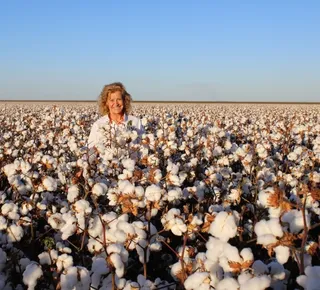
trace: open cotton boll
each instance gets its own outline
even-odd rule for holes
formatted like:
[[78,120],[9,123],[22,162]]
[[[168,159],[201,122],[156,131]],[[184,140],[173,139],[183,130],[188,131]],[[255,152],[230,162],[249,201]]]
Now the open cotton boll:
[[214,262],[217,262],[220,256],[224,253],[224,249],[226,244],[227,243],[216,238],[210,236],[208,241],[206,244],[207,251],[206,252],[207,259],[208,259]]
[[18,206],[12,202],[10,202],[2,205],[1,209],[1,213],[9,219],[14,220],[19,220],[20,216],[18,213]]
[[40,265],[34,262],[28,265],[23,273],[23,283],[28,286],[28,290],[33,290],[37,284],[37,280],[42,277],[43,273],[43,272]]
[[233,246],[228,243],[227,242],[224,246],[224,255],[227,259],[228,261],[237,262],[241,263],[242,261],[241,257],[240,257],[238,249],[234,246]]
[[7,240],[9,243],[12,242],[19,242],[23,236],[24,234],[24,232],[22,228],[23,227],[13,224],[7,228]]
[[160,200],[161,198],[162,191],[160,187],[156,185],[152,184],[146,188],[145,194],[145,198],[149,201],[156,202]]
[[319,289],[320,281],[320,266],[309,266],[305,268],[305,275],[301,275],[297,277],[297,283],[305,289],[308,290],[315,290]]
[[134,193],[135,189],[135,188],[134,184],[133,184],[127,180],[119,180],[118,183],[119,192],[125,194],[127,194]]
[[284,246],[280,245],[276,247],[275,246],[274,250],[276,254],[276,258],[279,263],[281,264],[285,264],[288,260],[290,255],[290,251],[289,247]]
[[44,190],[51,191],[56,191],[57,189],[57,181],[53,178],[51,176],[47,176],[43,178],[42,182],[43,186],[46,189]]
[[125,169],[124,169],[122,173],[123,174],[118,175],[118,179],[120,180],[124,180],[129,179],[133,176],[133,172],[129,170]]
[[254,261],[254,256],[252,252],[251,248],[245,248],[241,250],[240,254],[244,262],[245,261]]
[[167,180],[170,185],[179,186],[181,186],[181,181],[178,175],[175,175],[171,173],[169,173],[167,177]]
[[87,269],[83,267],[78,266],[76,267],[71,267],[67,269],[61,274],[60,281],[61,290],[71,290],[69,289],[76,290],[86,290],[90,288],[90,275]]
[[108,186],[106,184],[102,183],[96,183],[92,188],[92,194],[98,197],[101,196],[106,195],[108,188]]
[[[284,214],[281,219],[283,223],[284,222],[289,223],[290,227],[290,232],[293,233],[298,233],[304,228],[303,213],[301,210],[298,210],[294,209]],[[310,225],[310,215],[306,209],[305,214],[306,222],[308,228]]]
[[91,253],[99,253],[103,248],[103,243],[98,240],[91,238],[89,238],[89,240],[87,244],[88,251]]
[[240,284],[240,290],[263,290],[269,287],[271,283],[271,281],[270,277],[269,277],[265,275],[258,277],[254,277],[248,280],[242,284]]
[[[210,282],[209,273],[207,272],[196,272],[191,275],[185,280],[184,285],[185,289],[190,290],[196,289],[197,290],[201,287],[201,289],[210,289]],[[206,288],[204,288],[202,284],[205,284]]]
[[133,235],[135,234],[135,229],[133,225],[125,221],[119,221],[117,224],[117,229],[118,229],[124,232],[128,235],[134,236]]
[[77,185],[73,185],[69,187],[68,190],[67,198],[70,203],[73,203],[75,200],[79,195],[79,189]]
[[216,290],[238,290],[240,285],[239,284],[236,279],[229,277],[228,277],[218,282],[218,284],[216,286]]
[[56,250],[52,249],[51,248],[50,253],[46,251],[39,254],[38,256],[40,264],[43,265],[47,264],[48,265],[52,265],[53,262],[58,259],[58,254]]
[[170,172],[171,174],[176,175],[178,174],[179,170],[179,166],[175,164],[169,159],[168,162],[167,168],[166,168],[168,173]]
[[269,270],[266,264],[264,264],[261,260],[258,260],[254,261],[254,262],[252,266],[253,272],[256,275],[261,275],[265,274],[269,272]]
[[62,233],[61,238],[64,240],[68,239],[68,238],[76,232],[77,226],[77,219],[69,212],[62,214],[62,217],[65,223],[64,224],[60,229],[61,233]]
[[257,235],[257,244],[261,244],[265,246],[272,244],[277,242],[277,237],[282,237],[283,235],[283,231],[278,219],[277,218],[273,218],[267,221],[263,220],[260,221],[255,225],[254,230]]
[[233,214],[230,214],[224,211],[220,211],[216,216],[213,222],[211,223],[209,231],[210,234],[220,239],[221,240],[226,242],[231,238],[235,237],[237,233],[237,226],[235,222],[235,218],[234,218]]
[[270,206],[269,201],[270,196],[275,193],[274,188],[272,187],[268,187],[268,188],[261,190],[258,195],[258,199],[261,205],[265,207],[269,207]]
[[65,222],[62,217],[62,214],[60,213],[56,213],[49,216],[51,217],[48,218],[48,222],[50,226],[54,229],[60,229],[64,226]]
[[169,202],[176,201],[180,200],[182,196],[182,192],[181,188],[176,187],[176,188],[169,190],[167,196]]
[[73,209],[78,213],[88,214],[92,212],[92,209],[89,202],[86,200],[83,199],[76,201],[73,206]]
[[272,261],[274,262],[271,262],[267,265],[269,269],[269,272],[272,278],[276,280],[281,280],[285,279],[286,274],[285,269],[283,265],[276,261]]
[[107,264],[106,259],[98,257],[99,258],[94,259],[93,264],[92,262],[91,273],[92,273],[91,278],[91,287],[97,288],[97,290],[100,283],[100,280],[102,276],[108,274],[110,270]]
[[13,163],[12,163],[5,165],[3,168],[3,170],[6,176],[9,177],[15,174],[16,172],[16,165]]
[[122,161],[122,165],[125,166],[123,167],[130,171],[134,171],[135,165],[135,160],[129,159],[123,159]]
[[116,270],[116,274],[119,278],[123,277],[124,273],[124,264],[119,254],[117,253],[112,253],[109,257],[112,264]]
[[68,269],[67,268],[72,266],[73,264],[73,257],[67,254],[63,254],[59,256],[58,257],[56,263],[58,272],[60,272],[64,269]]

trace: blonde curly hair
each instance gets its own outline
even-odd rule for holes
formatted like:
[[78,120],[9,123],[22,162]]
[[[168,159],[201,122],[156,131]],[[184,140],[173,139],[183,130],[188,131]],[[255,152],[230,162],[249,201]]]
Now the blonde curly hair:
[[126,91],[125,86],[120,82],[115,82],[104,86],[103,90],[99,96],[98,103],[100,114],[104,116],[105,115],[109,114],[109,109],[107,103],[110,94],[118,91],[121,92],[122,97],[124,105],[123,112],[126,114],[130,113],[131,109],[131,103],[132,99],[130,94]]

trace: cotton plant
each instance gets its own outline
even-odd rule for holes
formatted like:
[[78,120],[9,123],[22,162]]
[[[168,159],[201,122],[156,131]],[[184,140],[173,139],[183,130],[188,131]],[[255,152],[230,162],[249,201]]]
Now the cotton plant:
[[[88,150],[86,142],[92,123],[98,116],[94,105],[78,106],[39,106],[34,108],[0,107],[0,163],[0,237],[1,248],[9,255],[17,246],[35,239],[42,245],[42,239],[51,238],[55,246],[34,248],[45,276],[56,272],[58,261],[60,286],[72,288],[87,287],[88,280],[104,290],[115,286],[119,289],[169,287],[167,283],[159,284],[148,269],[160,255],[159,249],[169,251],[175,259],[166,259],[166,271],[173,273],[168,282],[184,284],[188,280],[187,287],[214,287],[218,289],[259,289],[265,287],[297,287],[299,282],[287,279],[291,264],[296,262],[304,281],[310,281],[313,276],[303,272],[305,267],[312,267],[312,256],[318,254],[317,240],[313,229],[317,228],[319,209],[317,193],[320,150],[318,107],[302,107],[288,106],[285,111],[279,106],[199,105],[137,105],[133,111],[144,118],[145,133],[140,136],[127,128],[117,133],[110,146],[105,142],[98,144],[93,152]],[[269,260],[262,260],[259,269],[256,243],[268,249]],[[132,256],[141,267],[146,269],[148,280],[142,276],[132,277],[131,267],[136,268]],[[77,259],[68,264],[69,257],[82,256],[84,248],[92,262],[84,265]],[[30,263],[22,253],[17,271],[24,271]],[[239,244],[252,244],[252,258]],[[115,272],[122,273],[122,264],[129,269],[119,278]],[[7,272],[5,280],[0,280],[9,285],[11,277]],[[295,240],[302,241],[301,249],[297,249]],[[20,286],[24,284],[21,272],[18,276]],[[72,275],[80,275],[81,279],[71,280]],[[36,284],[45,283],[40,276]],[[305,183],[308,188],[303,188],[300,183]],[[206,278],[197,280],[198,275]],[[173,244],[179,246],[171,250]],[[120,252],[112,247],[121,248]]]

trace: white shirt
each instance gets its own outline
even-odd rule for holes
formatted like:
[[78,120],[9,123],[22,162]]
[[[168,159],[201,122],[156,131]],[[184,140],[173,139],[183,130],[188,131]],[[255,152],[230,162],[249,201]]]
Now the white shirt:
[[91,148],[99,143],[103,138],[101,128],[107,124],[111,124],[112,127],[117,130],[120,129],[125,128],[128,124],[136,130],[137,130],[138,134],[142,134],[144,130],[140,119],[134,116],[125,114],[124,116],[124,120],[122,123],[118,124],[114,122],[111,122],[111,121],[108,115],[106,115],[98,119],[92,126],[90,134],[88,140],[88,147]]

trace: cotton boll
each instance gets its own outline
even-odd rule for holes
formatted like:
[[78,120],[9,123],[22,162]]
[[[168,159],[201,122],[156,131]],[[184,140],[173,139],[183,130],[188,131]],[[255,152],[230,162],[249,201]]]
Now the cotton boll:
[[155,242],[151,244],[150,245],[150,251],[157,252],[161,251],[162,249],[162,244],[159,242]]
[[91,281],[91,287],[97,288],[97,290],[100,283],[100,280],[102,276],[108,274],[109,272],[110,271],[105,259],[103,258],[97,258],[93,261],[91,271],[92,272]]
[[223,211],[219,212],[210,226],[209,233],[218,238],[226,242],[231,238],[235,237],[237,233],[237,226],[233,215]]
[[254,262],[252,266],[253,271],[255,275],[262,275],[269,272],[269,270],[266,264],[264,264],[261,260],[258,260],[254,261]]
[[119,192],[123,193],[124,194],[129,194],[134,193],[135,189],[135,188],[134,184],[133,184],[127,180],[119,180],[118,182]]
[[283,265],[275,261],[268,264],[269,271],[272,278],[273,279],[277,280],[281,280],[285,279],[286,273],[285,274],[285,269]]
[[267,223],[268,223],[268,226],[272,234],[277,237],[282,237],[283,235],[283,231],[281,226],[279,222],[279,219],[275,218],[271,218]]
[[122,163],[124,167],[125,168],[130,171],[134,171],[135,165],[135,161],[131,159],[124,159],[123,158]]
[[141,186],[135,186],[135,190],[134,191],[136,195],[138,198],[142,198],[144,195],[144,188]]
[[160,187],[156,185],[152,184],[146,188],[145,194],[145,198],[150,201],[155,202],[159,201],[160,200],[162,191]]
[[169,172],[173,175],[174,175],[178,174],[179,170],[179,166],[175,164],[170,160],[168,160],[168,162],[167,169],[166,167],[168,174]]
[[207,259],[208,259],[214,262],[217,262],[219,258],[224,252],[224,250],[226,242],[220,240],[216,238],[210,237],[209,236],[209,240],[206,244],[207,251],[206,252]]
[[53,261],[54,261],[58,258],[58,254],[56,250],[52,249],[51,251],[50,249],[50,254],[46,251],[39,254],[38,256],[40,264],[43,265],[47,264],[48,265],[52,265]]
[[9,177],[15,174],[16,172],[16,165],[12,163],[8,164],[3,167],[3,170],[6,176]]
[[[207,272],[196,272],[191,275],[185,280],[184,285],[185,289],[189,290],[198,289],[201,287],[201,289],[210,289],[210,284],[209,273]],[[203,284],[207,285],[206,286],[206,288],[203,287]]]
[[239,284],[236,279],[229,277],[230,278],[225,278],[219,282],[216,286],[216,289],[219,290],[238,290],[240,285]]
[[284,264],[288,261],[290,254],[290,250],[289,248],[285,246],[280,245],[276,247],[275,246],[274,250],[276,254],[276,258],[277,260],[280,264]]
[[64,225],[65,223],[62,217],[62,214],[58,213],[54,213],[56,214],[52,214],[48,219],[48,222],[50,226],[54,229],[61,229]]
[[298,277],[297,278],[297,283],[305,289],[310,290],[315,290],[319,289],[320,279],[320,266],[309,266],[305,268],[305,275],[301,275]]
[[252,274],[245,272],[244,272],[240,274],[237,279],[240,285],[244,284],[245,283],[250,280],[253,276]]
[[232,246],[228,243],[227,242],[224,246],[224,254],[228,261],[237,262],[241,263],[242,261],[241,257],[240,257],[238,249],[236,247]]
[[57,189],[57,181],[53,178],[51,176],[47,176],[43,178],[42,183],[45,189],[45,190],[50,191],[56,191]]
[[99,253],[103,248],[103,243],[95,239],[91,238],[90,238],[87,244],[87,247],[89,252],[94,254],[95,253]]
[[1,207],[1,211],[3,215],[8,217],[8,219],[14,220],[18,220],[20,217],[18,213],[17,214],[18,208],[18,206],[11,202],[10,203],[6,203]]
[[61,233],[62,233],[61,238],[64,240],[68,239],[70,236],[74,234],[77,228],[76,221],[77,223],[77,219],[69,212],[62,214],[62,217],[65,223],[64,224],[60,229]]
[[75,200],[79,195],[79,189],[77,185],[73,185],[68,188],[67,200],[71,203],[73,203]]
[[28,258],[21,258],[19,261],[19,265],[16,265],[16,270],[17,272],[24,271],[29,264],[34,263]]
[[61,254],[63,255],[58,256],[57,261],[56,263],[58,272],[60,272],[64,269],[68,269],[67,268],[72,266],[73,264],[73,257],[69,255],[65,254]]
[[178,176],[171,173],[169,173],[167,177],[168,184],[176,186],[181,186],[181,181],[179,177]]
[[244,262],[245,261],[254,261],[254,256],[252,252],[251,248],[245,248],[241,250],[240,254]]
[[92,209],[89,202],[86,200],[82,199],[77,201],[76,201],[73,206],[74,211],[76,211],[78,213],[88,214],[92,212]]
[[271,283],[271,279],[268,276],[264,275],[263,276],[257,277],[253,277],[253,278],[248,280],[244,283],[240,285],[240,290],[263,290],[269,287]]
[[33,290],[35,287],[37,283],[37,280],[42,277],[43,273],[43,272],[40,265],[36,263],[32,263],[27,266],[25,271],[23,273],[23,280],[24,284],[28,286],[28,290]]
[[168,193],[168,200],[169,202],[176,201],[180,200],[180,199],[182,196],[182,191],[181,189],[177,187],[177,188],[169,190]]
[[171,270],[170,271],[172,277],[176,280],[178,280],[177,277],[182,270],[181,262],[179,261],[177,262],[171,266]]
[[119,221],[117,224],[117,229],[121,230],[127,234],[127,235],[131,235],[132,237],[135,233],[135,230],[133,225],[125,221]]
[[[282,221],[290,224],[290,232],[293,233],[298,233],[304,228],[303,215],[302,211],[295,209],[285,213],[282,217]],[[305,214],[306,222],[308,228],[310,225],[310,215],[306,209]]]
[[89,289],[90,285],[90,277],[89,273],[87,269],[83,267],[78,266],[76,267],[71,267],[65,270],[61,275],[60,280],[61,290],[79,289]]
[[7,240],[9,243],[12,242],[19,242],[23,236],[24,234],[24,232],[22,228],[23,227],[13,224],[7,228]]
[[116,253],[112,253],[109,257],[112,264],[116,270],[116,274],[119,278],[123,277],[124,273],[124,264],[121,259],[120,255]]

